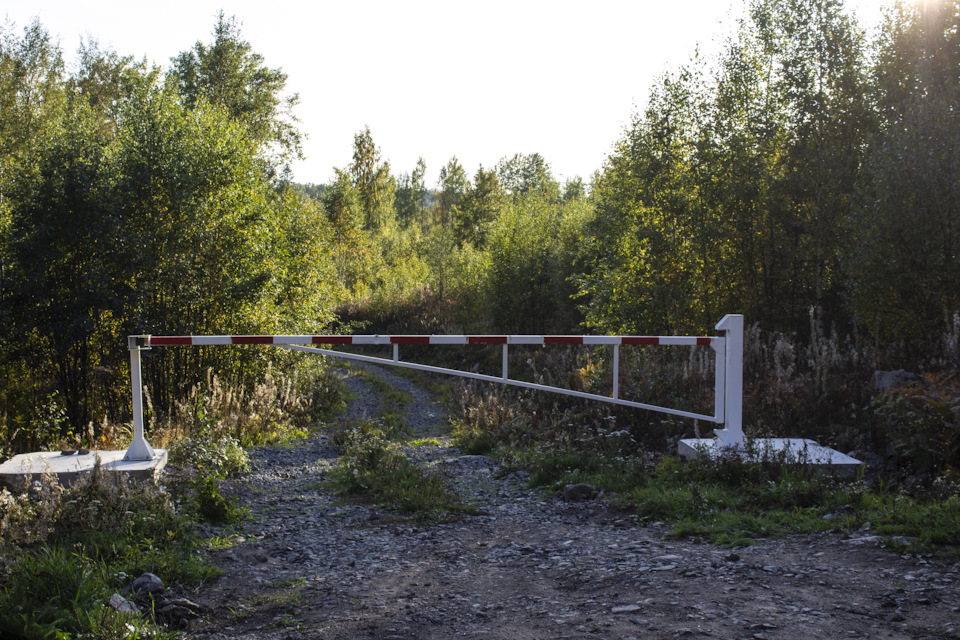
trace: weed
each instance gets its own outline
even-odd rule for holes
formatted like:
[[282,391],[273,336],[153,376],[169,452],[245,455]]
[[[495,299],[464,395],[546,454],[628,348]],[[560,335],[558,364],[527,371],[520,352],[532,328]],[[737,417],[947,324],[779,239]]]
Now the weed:
[[420,519],[430,519],[439,517],[448,512],[467,509],[448,487],[444,478],[435,471],[429,471],[417,465],[405,456],[398,443],[392,441],[375,421],[359,421],[353,423],[353,427],[340,432],[339,445],[344,450],[331,474],[333,487],[342,495],[361,499],[409,513]]
[[415,439],[408,444],[413,447],[439,447],[444,446],[442,442],[436,438],[422,438],[418,439]]

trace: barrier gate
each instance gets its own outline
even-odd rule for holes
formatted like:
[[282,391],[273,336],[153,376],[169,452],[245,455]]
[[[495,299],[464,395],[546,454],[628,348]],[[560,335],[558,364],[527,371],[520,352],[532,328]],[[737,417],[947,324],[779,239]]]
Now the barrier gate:
[[[131,365],[131,379],[134,425],[134,438],[123,459],[133,461],[152,460],[156,455],[144,436],[140,351],[155,347],[225,345],[266,345],[364,362],[409,368],[567,395],[712,422],[725,427],[714,430],[717,437],[716,446],[721,448],[738,447],[743,444],[742,419],[743,316],[738,314],[726,315],[715,327],[725,335],[720,337],[656,336],[482,335],[307,335],[162,336],[142,335],[128,336]],[[702,414],[626,400],[619,397],[619,349],[621,345],[655,345],[710,346],[716,354],[714,415]],[[611,397],[512,379],[508,376],[508,350],[510,345],[607,345],[613,348],[613,388]],[[502,372],[500,377],[409,362],[400,360],[400,345],[472,345],[502,345]],[[343,352],[306,345],[391,345],[394,350],[392,359]]]

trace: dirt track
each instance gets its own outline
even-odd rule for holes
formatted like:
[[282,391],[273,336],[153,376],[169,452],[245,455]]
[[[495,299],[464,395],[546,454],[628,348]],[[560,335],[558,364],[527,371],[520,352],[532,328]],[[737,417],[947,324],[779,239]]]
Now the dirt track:
[[[808,536],[766,541],[747,548],[733,550],[667,538],[667,526],[637,526],[628,515],[608,509],[601,500],[571,503],[527,489],[524,473],[504,474],[494,459],[462,455],[451,446],[420,448],[415,452],[429,464],[439,464],[464,495],[480,507],[478,514],[455,522],[420,527],[398,520],[388,512],[362,505],[341,505],[321,483],[338,454],[321,435],[292,448],[255,451],[253,471],[234,482],[233,489],[254,516],[231,548],[211,552],[224,575],[191,596],[204,607],[204,617],[190,624],[190,638],[376,638],[380,639],[503,638],[942,638],[960,638],[960,562],[903,558],[879,547],[879,540],[866,531],[852,537]],[[437,431],[444,411],[407,380],[378,369],[377,374],[416,398],[407,410],[417,432]],[[374,413],[377,394],[356,376],[347,380],[357,397],[347,414]]]

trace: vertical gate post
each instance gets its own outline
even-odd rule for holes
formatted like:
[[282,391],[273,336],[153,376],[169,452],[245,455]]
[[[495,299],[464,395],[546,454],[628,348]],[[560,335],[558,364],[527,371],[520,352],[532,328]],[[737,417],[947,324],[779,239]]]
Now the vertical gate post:
[[133,440],[122,459],[130,461],[140,461],[153,460],[156,456],[155,452],[146,440],[144,434],[142,399],[142,384],[140,362],[140,348],[145,345],[147,336],[128,336],[128,348],[130,352],[132,397],[134,430]]
[[716,325],[716,329],[725,332],[724,413],[724,429],[715,429],[718,448],[734,448],[744,446],[744,437],[742,427],[743,367],[743,339],[744,317],[739,314],[728,314]]

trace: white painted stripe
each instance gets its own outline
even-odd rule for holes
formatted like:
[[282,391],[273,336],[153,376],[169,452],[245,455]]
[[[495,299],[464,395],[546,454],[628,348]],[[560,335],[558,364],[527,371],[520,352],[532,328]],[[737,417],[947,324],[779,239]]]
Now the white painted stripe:
[[216,335],[218,336],[191,336],[193,345],[228,345],[232,344],[232,336]]
[[600,345],[621,345],[621,336],[583,336],[583,344],[587,345],[591,344]]
[[463,335],[435,335],[430,337],[430,344],[468,344],[467,336]]

